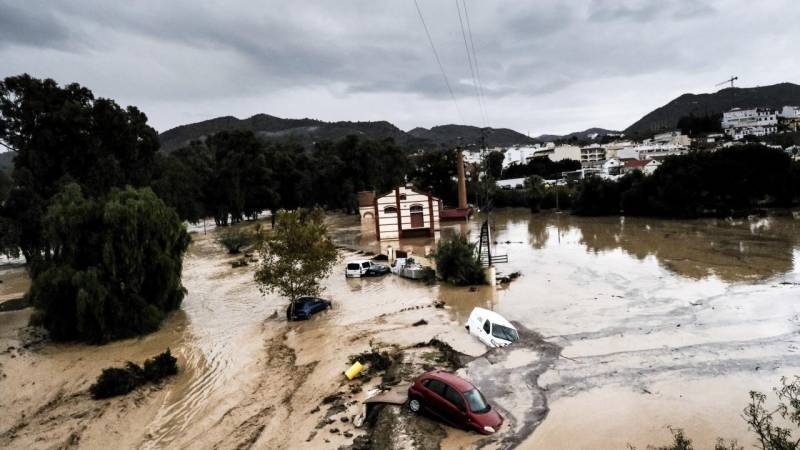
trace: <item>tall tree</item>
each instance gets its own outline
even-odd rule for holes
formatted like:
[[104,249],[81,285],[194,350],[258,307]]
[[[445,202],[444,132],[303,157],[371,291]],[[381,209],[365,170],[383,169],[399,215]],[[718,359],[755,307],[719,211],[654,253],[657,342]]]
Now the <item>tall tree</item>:
[[302,209],[288,212],[280,210],[275,227],[264,235],[260,247],[261,260],[255,274],[255,280],[264,294],[276,291],[290,300],[292,308],[299,297],[318,295],[321,289],[321,279],[330,272],[337,257],[336,250],[328,235],[324,220],[324,213],[320,208],[310,210]]
[[111,340],[155,331],[168,312],[178,308],[185,293],[181,280],[182,258],[190,239],[176,213],[162,202],[149,188],[120,190],[115,188],[107,196],[92,198],[84,196],[78,183],[70,183],[54,197],[43,220],[46,238],[52,247],[51,261],[45,268],[34,273],[28,299],[36,310],[35,320],[45,327],[54,339],[65,340],[77,339],[93,343],[102,343]]
[[71,84],[61,87],[52,79],[39,80],[26,75],[5,78],[0,84],[0,144],[16,152],[13,178],[15,187],[10,194],[3,211],[6,220],[12,225],[20,247],[28,262],[35,270],[38,262],[50,260],[52,247],[44,235],[42,219],[51,198],[67,183],[75,181],[89,198],[103,195],[113,188],[127,185],[142,186],[150,182],[154,158],[159,145],[156,132],[148,125],[146,116],[134,107],[121,108],[114,101],[95,97],[90,90],[77,84]]

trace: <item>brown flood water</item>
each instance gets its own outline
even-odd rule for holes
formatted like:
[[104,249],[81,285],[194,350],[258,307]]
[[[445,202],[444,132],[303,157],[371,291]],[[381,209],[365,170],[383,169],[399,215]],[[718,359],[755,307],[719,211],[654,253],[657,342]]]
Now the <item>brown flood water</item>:
[[[553,213],[531,215],[526,210],[501,210],[493,214],[495,254],[507,254],[510,262],[496,266],[500,273],[521,272],[523,276],[506,287],[476,291],[439,287],[437,295],[457,322],[463,323],[474,306],[488,307],[528,329],[542,334],[547,342],[561,347],[561,355],[542,368],[535,354],[519,349],[503,354],[503,360],[486,363],[479,359],[467,367],[466,374],[493,397],[519,434],[527,434],[546,411],[546,417],[530,436],[518,443],[520,448],[549,449],[606,449],[667,443],[669,436],[668,426],[684,428],[700,448],[711,447],[716,436],[737,440],[748,449],[755,443],[740,415],[751,389],[769,392],[782,376],[800,375],[800,221],[787,217],[680,221],[634,218],[585,218]],[[449,227],[441,233],[469,232],[476,241],[481,220]],[[355,246],[375,246],[366,234],[346,233],[342,239]],[[452,447],[466,446],[457,433],[452,433]],[[412,249],[423,251],[421,242],[410,242]]]
[[[508,286],[475,290],[417,283],[390,275],[379,279],[347,280],[342,276],[345,260],[358,256],[346,250],[326,284],[326,296],[334,301],[334,309],[306,323],[289,325],[282,316],[286,301],[273,294],[263,296],[252,281],[252,268],[230,269],[230,259],[206,235],[197,234],[184,264],[184,284],[189,292],[181,308],[156,334],[99,347],[60,344],[1,352],[0,446],[16,448],[50,447],[75,433],[84,448],[173,448],[335,448],[352,440],[317,428],[325,411],[314,412],[322,397],[345,388],[341,375],[348,356],[366,349],[371,341],[408,346],[437,336],[467,354],[480,356],[486,348],[467,335],[462,326],[473,306],[492,308],[527,330],[522,344],[478,358],[461,371],[492,398],[507,418],[508,429],[488,441],[503,447],[546,449],[601,449],[664,443],[669,436],[666,426],[683,427],[700,448],[709,447],[716,436],[738,439],[748,448],[753,442],[740,415],[750,389],[768,390],[783,375],[800,374],[800,284],[800,221],[789,218],[680,221],[621,218],[581,218],[558,214],[531,214],[523,210],[502,210],[493,214],[495,253],[509,255],[509,263],[497,266],[502,273],[521,272],[522,276]],[[168,345],[179,358],[182,372],[165,386],[131,398],[95,403],[81,394],[103,367],[154,355]],[[361,226],[356,217],[331,217],[330,227],[339,245],[378,252],[372,225]],[[0,313],[0,351],[24,341],[21,330],[30,311]],[[442,448],[469,448],[486,440],[450,429]],[[436,244],[428,238],[386,244],[422,256]],[[0,285],[0,295],[13,296],[28,286],[20,276],[0,269],[0,278],[17,280]],[[466,232],[477,238],[479,219],[466,224],[448,225],[441,233]],[[353,413],[364,393],[354,395],[345,414]],[[436,300],[447,303],[444,310],[429,307]],[[410,326],[423,317],[429,326]]]

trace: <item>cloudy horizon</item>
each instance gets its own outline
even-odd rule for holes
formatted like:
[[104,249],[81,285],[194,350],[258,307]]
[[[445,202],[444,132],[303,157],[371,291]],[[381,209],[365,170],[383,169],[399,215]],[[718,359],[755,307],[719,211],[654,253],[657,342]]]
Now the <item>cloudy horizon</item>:
[[386,120],[405,130],[452,123],[510,128],[525,134],[565,133],[593,127],[624,129],[645,114],[684,93],[714,92],[724,87],[714,85],[736,74],[740,87],[799,81],[800,61],[791,56],[800,37],[796,22],[800,8],[791,0],[770,0],[757,5],[741,0],[606,1],[466,2],[483,89],[486,114],[482,114],[469,66],[455,1],[417,0],[456,100],[451,98],[429,44],[413,0],[379,2],[236,2],[221,4],[206,2],[144,2],[116,3],[79,0],[66,3],[0,1],[0,77],[26,73],[64,83],[77,82],[121,104],[137,106],[149,116],[151,125],[161,132],[178,125],[229,115],[244,118],[260,113],[289,118],[309,117],[324,120]]

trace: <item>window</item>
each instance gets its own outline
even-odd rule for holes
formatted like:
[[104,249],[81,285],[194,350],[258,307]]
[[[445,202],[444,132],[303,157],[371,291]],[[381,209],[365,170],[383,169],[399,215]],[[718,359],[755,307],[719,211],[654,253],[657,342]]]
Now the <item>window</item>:
[[497,324],[493,326],[492,335],[495,337],[506,340],[512,342],[516,342],[518,339],[518,335],[517,331],[512,328]]
[[490,406],[486,402],[482,395],[477,389],[473,389],[464,393],[464,397],[466,398],[472,412],[475,413],[480,414],[488,412],[490,410]]
[[387,214],[396,214],[397,212],[397,211],[396,207],[392,206],[388,206],[384,208],[384,213]]
[[369,268],[369,262],[364,262],[360,265],[364,268]]
[[438,380],[431,379],[427,382],[426,387],[432,391],[443,397],[445,396],[445,391],[447,387],[444,383]]
[[462,411],[466,411],[466,408],[464,400],[459,393],[454,390],[453,388],[448,386],[445,394],[445,398],[452,404]]
[[489,320],[486,320],[483,327],[484,331],[488,334],[490,333],[490,324]]
[[415,212],[423,212],[423,208],[421,205],[417,204],[410,206],[410,212],[414,213]]
[[403,201],[406,200],[407,197],[406,194],[400,194],[399,196],[399,200]]
[[356,263],[351,263],[347,264],[347,270],[359,270],[359,265]]

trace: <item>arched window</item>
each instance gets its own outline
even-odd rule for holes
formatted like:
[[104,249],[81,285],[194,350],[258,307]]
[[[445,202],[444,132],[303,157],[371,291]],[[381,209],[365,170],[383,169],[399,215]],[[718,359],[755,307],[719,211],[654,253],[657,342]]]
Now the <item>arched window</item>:
[[396,207],[390,206],[388,206],[384,208],[384,213],[387,214],[396,214],[397,212],[397,211]]
[[410,212],[414,213],[417,212],[423,212],[423,206],[418,204],[415,204],[410,207]]

